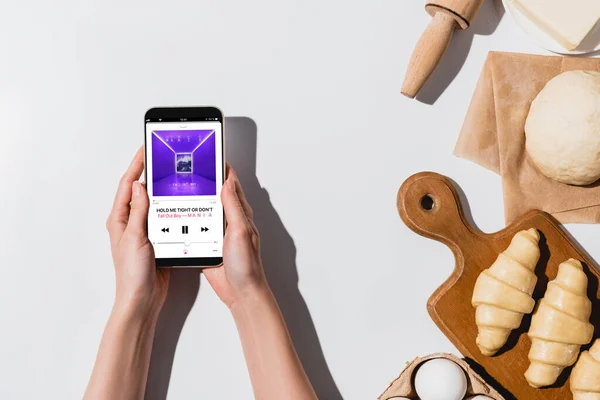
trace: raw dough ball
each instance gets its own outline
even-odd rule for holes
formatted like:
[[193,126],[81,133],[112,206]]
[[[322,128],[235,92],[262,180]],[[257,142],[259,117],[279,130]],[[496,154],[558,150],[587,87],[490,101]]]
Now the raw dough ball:
[[467,386],[467,381],[465,373],[461,367],[452,361],[444,358],[440,358],[427,361],[420,366],[417,371],[415,377],[415,389],[420,400],[462,400],[466,394]]
[[593,183],[600,178],[600,72],[590,71],[568,71],[557,76],[548,82],[532,103],[525,125],[527,151],[541,172],[550,178],[563,183],[575,185],[585,185]]
[[483,395],[476,395],[474,396],[468,397],[464,400],[494,400],[493,398]]

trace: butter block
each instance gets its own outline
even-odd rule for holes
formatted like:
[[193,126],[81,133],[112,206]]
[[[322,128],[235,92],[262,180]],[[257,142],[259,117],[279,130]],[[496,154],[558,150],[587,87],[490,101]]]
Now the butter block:
[[509,0],[518,10],[541,29],[547,33],[556,41],[567,50],[574,50],[581,44],[600,19],[600,0]]

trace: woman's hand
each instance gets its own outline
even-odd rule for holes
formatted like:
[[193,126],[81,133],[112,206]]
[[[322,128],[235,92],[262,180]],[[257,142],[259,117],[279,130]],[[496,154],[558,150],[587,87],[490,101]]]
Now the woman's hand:
[[223,266],[216,268],[207,268],[202,271],[221,300],[231,309],[236,302],[249,296],[255,296],[265,292],[270,293],[263,269],[260,253],[259,235],[253,220],[253,212],[245,197],[235,171],[227,165],[227,178],[221,192],[221,197],[227,221],[227,226],[224,239],[223,258]]
[[156,269],[153,248],[147,237],[146,226],[149,202],[145,188],[138,180],[144,168],[143,150],[139,149],[120,182],[112,209],[106,224],[110,236],[111,248],[116,274],[116,297],[113,309],[104,331],[92,375],[84,396],[84,400],[143,399],[145,392],[152,347],[158,315],[166,297],[169,281],[169,271]]
[[267,282],[263,269],[260,254],[259,236],[253,220],[253,213],[245,197],[235,172],[232,168],[228,168],[228,176],[222,190],[221,197],[228,225],[225,234],[223,255],[224,265],[217,268],[206,268],[203,272],[216,293],[231,311],[239,333],[256,399],[287,399],[318,400],[298,358],[280,310]]
[[139,148],[132,162],[120,181],[112,209],[106,224],[110,238],[111,248],[116,275],[116,294],[115,307],[129,312],[154,313],[158,314],[166,298],[169,281],[169,270],[156,268],[153,248],[147,237],[147,221],[149,205],[149,199],[144,185],[138,181],[144,168],[144,155],[143,148]]

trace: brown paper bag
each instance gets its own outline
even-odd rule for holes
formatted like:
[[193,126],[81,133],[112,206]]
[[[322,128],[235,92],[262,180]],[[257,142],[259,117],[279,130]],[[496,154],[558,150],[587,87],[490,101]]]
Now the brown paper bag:
[[531,102],[550,79],[564,71],[581,69],[600,71],[600,59],[593,59],[494,52],[490,52],[475,90],[454,152],[456,156],[470,160],[499,174],[502,179],[506,224],[510,223],[529,210],[538,209],[548,212],[564,223],[600,223],[600,186],[598,182],[586,187],[571,186],[551,180],[540,173],[526,152],[524,126]]

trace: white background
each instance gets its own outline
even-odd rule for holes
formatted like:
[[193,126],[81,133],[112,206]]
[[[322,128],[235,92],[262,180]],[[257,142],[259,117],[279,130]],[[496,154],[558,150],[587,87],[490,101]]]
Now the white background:
[[[540,52],[493,0],[487,0],[470,30],[456,33],[447,56],[421,97],[432,105],[402,97],[399,90],[412,49],[429,20],[421,1],[213,0],[131,1],[93,0],[26,1],[3,0],[0,18],[0,119],[2,126],[0,153],[1,266],[0,295],[0,399],[77,399],[83,394],[114,294],[114,277],[104,224],[119,178],[143,139],[143,112],[152,106],[217,104],[231,118],[226,122],[230,161],[237,167],[254,206],[263,238],[265,264],[305,365],[322,399],[375,399],[413,356],[454,349],[426,314],[425,301],[450,273],[454,262],[444,245],[417,236],[402,224],[395,209],[396,190],[408,175],[423,170],[439,171],[455,179],[467,195],[475,222],[486,232],[504,227],[500,178],[483,168],[452,156],[453,146],[488,50]],[[251,399],[251,389],[233,321],[210,288],[196,271],[177,273],[156,340],[148,399],[192,399]],[[592,255],[599,257],[597,226],[574,226],[569,228]]]

